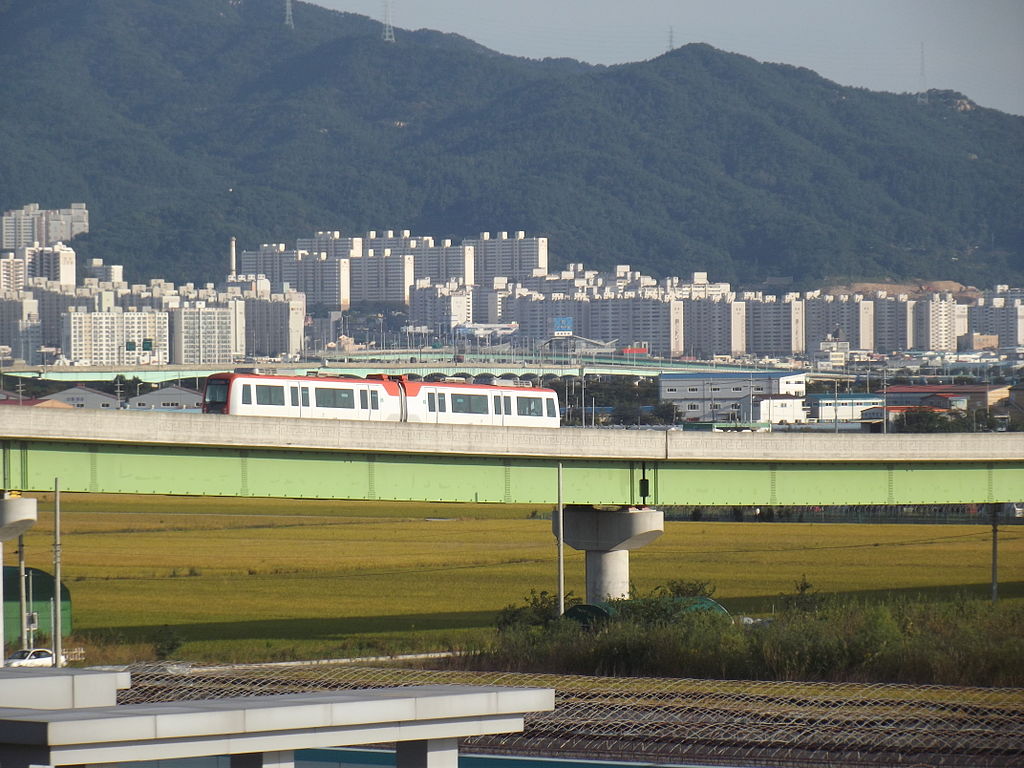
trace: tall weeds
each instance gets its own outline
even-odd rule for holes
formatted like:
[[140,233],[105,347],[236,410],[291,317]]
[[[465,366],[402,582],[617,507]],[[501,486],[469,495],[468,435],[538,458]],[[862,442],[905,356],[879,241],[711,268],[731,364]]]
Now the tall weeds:
[[941,604],[898,600],[882,603],[821,599],[790,601],[772,620],[751,624],[710,612],[679,613],[651,610],[620,612],[587,628],[567,618],[541,625],[512,622],[496,633],[493,644],[463,660],[472,666],[510,670],[578,674],[815,681],[938,684],[969,686],[1024,686],[1024,606],[963,599]]

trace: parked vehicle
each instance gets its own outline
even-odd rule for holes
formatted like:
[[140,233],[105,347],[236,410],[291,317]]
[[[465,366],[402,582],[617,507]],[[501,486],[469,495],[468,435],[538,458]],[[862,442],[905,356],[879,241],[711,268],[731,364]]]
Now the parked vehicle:
[[16,651],[9,656],[5,662],[5,667],[50,667],[54,666],[54,654],[52,650],[43,648],[37,648],[35,649],[24,649]]

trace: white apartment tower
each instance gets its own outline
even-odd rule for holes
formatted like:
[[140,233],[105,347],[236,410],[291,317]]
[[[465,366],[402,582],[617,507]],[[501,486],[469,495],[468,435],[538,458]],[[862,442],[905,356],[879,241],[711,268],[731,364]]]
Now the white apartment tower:
[[914,323],[914,340],[913,349],[931,351],[957,351],[957,304],[952,294],[933,294],[929,297],[919,300],[914,307],[913,317]]
[[303,250],[315,255],[324,254],[330,259],[346,259],[355,255],[359,255],[364,251],[363,238],[343,236],[340,231],[317,231],[312,238],[298,238],[296,244],[296,250]]
[[774,296],[766,296],[761,299],[746,300],[747,342],[747,351],[752,354],[774,356],[797,355],[803,354],[805,350],[805,312],[804,301],[796,294],[788,294],[780,301]]
[[244,345],[238,345],[239,335],[236,331],[236,322],[244,323],[244,311],[239,313],[236,307],[243,306],[240,302],[231,302],[227,307],[209,307],[203,301],[190,302],[169,311],[170,349],[170,363],[175,364],[208,365],[228,364],[245,355]]
[[389,249],[379,252],[369,249],[362,256],[350,258],[351,303],[372,303],[409,304],[409,292],[414,282],[414,256],[410,254],[393,254]]
[[914,308],[917,302],[911,299],[905,294],[890,296],[883,292],[878,292],[873,299],[875,319],[875,350],[885,355],[893,352],[911,350],[914,346]]
[[501,232],[494,238],[487,232],[481,233],[480,238],[463,240],[463,245],[473,246],[475,255],[475,280],[479,285],[490,286],[494,277],[507,277],[514,281],[521,281],[536,274],[546,274],[548,270],[548,239],[544,237],[526,237],[524,231],[516,231],[511,239],[506,232]]
[[805,350],[818,350],[821,342],[830,337],[839,338],[850,343],[852,349],[871,350],[875,348],[875,327],[874,304],[859,294],[834,296],[830,295],[823,296],[812,294],[805,297]]
[[684,305],[683,301],[636,298],[602,298],[590,301],[590,318],[588,337],[605,341],[617,340],[619,346],[646,346],[651,354],[664,357],[683,355],[684,341]]
[[733,300],[729,294],[725,297],[719,296],[683,301],[684,313],[684,355],[700,358],[710,358],[716,355],[739,356],[746,353],[746,302]]
[[449,330],[455,326],[472,323],[473,289],[456,280],[440,285],[431,284],[428,277],[417,281],[410,293],[409,325],[423,326],[436,331],[440,329]]
[[124,311],[119,308],[105,312],[92,312],[73,307],[63,315],[62,354],[73,363],[104,366],[167,364],[169,360],[168,337],[168,313],[148,309],[141,311]]
[[27,263],[21,258],[16,257],[12,254],[8,254],[0,258],[0,291],[9,290],[17,290],[25,286],[28,281]]
[[457,280],[468,286],[474,285],[475,279],[475,264],[474,247],[467,245],[453,245],[450,239],[442,240],[440,245],[434,245],[432,240],[427,238],[417,248],[411,251],[414,257],[414,280],[428,278],[432,283],[445,284],[452,280]]

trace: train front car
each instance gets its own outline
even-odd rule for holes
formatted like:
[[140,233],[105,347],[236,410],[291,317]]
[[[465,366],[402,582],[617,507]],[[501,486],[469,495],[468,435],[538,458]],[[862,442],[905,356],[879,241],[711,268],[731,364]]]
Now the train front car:
[[207,377],[201,409],[203,413],[222,414],[230,413],[229,408],[229,396],[232,374],[220,373]]

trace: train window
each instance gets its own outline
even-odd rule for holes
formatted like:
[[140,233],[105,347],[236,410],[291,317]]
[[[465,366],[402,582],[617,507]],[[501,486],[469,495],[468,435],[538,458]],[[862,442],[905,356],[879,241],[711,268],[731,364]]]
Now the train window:
[[486,395],[481,395],[459,394],[453,393],[451,396],[451,409],[453,413],[487,414],[488,410],[487,399]]
[[370,405],[371,409],[375,410],[379,410],[379,396],[377,390],[370,390]]
[[366,410],[369,408],[368,401],[368,395],[367,390],[363,389],[359,391],[360,405],[360,409]]
[[427,396],[428,408],[428,412],[435,412],[436,408],[436,398],[435,394],[431,392]]
[[504,406],[504,415],[512,415],[511,396],[503,396]]
[[303,387],[301,390],[301,405],[304,407],[309,407],[310,403],[309,392],[309,388]]
[[493,395],[493,401],[494,413],[497,415],[502,415],[502,403],[501,396],[497,395]]
[[354,400],[354,393],[352,389],[327,388],[316,387],[314,390],[314,399],[316,407],[329,408],[344,408],[351,409],[355,407]]
[[557,418],[557,409],[554,400],[550,398],[546,399],[547,415],[550,418]]
[[252,404],[252,398],[251,385],[245,383],[242,387],[242,404]]
[[207,382],[205,394],[205,402],[215,404],[223,404],[227,402],[228,384],[226,381],[216,380],[211,380]]
[[537,397],[527,397],[517,396],[517,411],[519,416],[543,416],[543,398]]
[[256,403],[259,405],[266,405],[283,406],[285,403],[283,386],[269,385],[259,385],[255,385]]
[[445,393],[438,393],[438,410],[445,413],[446,409]]
[[298,387],[290,387],[290,402],[292,406],[299,406],[299,396]]

